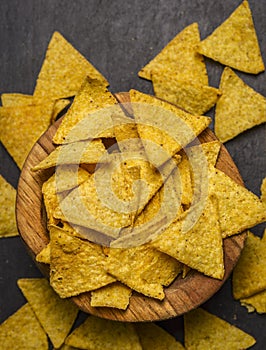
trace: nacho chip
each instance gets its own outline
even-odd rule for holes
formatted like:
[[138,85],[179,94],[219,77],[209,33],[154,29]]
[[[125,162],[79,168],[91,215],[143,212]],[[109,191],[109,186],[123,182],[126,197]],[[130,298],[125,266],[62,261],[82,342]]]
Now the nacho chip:
[[266,257],[265,253],[266,247],[266,240],[261,239],[250,232],[248,232],[248,236],[246,240],[245,246],[240,257],[238,262],[233,272],[233,277],[232,281],[233,285],[233,295],[235,299],[240,299],[247,298],[262,291],[266,289]]
[[241,305],[246,307],[248,311],[249,312],[253,312],[255,311],[260,314],[266,313],[266,290],[263,291],[258,293],[250,297],[246,298],[240,299]]
[[17,236],[18,234],[16,222],[15,212],[16,196],[16,191],[0,174],[0,205],[1,209],[0,216],[0,238],[4,237],[8,237]]
[[178,80],[173,76],[165,76],[157,74],[152,75],[152,80],[154,92],[156,97],[161,98],[169,102],[174,104],[188,112],[192,114],[202,115],[215,105],[221,93],[219,90],[213,87],[205,85],[202,85],[196,82],[192,82],[184,80]]
[[[113,96],[108,90],[103,82],[86,77],[81,86],[71,106],[62,121],[53,139],[54,144],[60,144],[83,140],[89,138],[99,137],[100,135],[86,135],[87,130],[83,128],[86,127],[91,123],[93,124],[97,119],[91,121],[91,116],[95,112],[113,105],[117,104],[117,100]],[[102,125],[98,125],[98,128],[101,132],[102,137],[112,137],[114,132],[110,128],[112,125],[112,121],[110,116],[106,115],[106,110],[102,116],[102,117],[107,119],[107,123],[109,120],[109,128]],[[81,127],[79,128],[76,126],[80,123]],[[97,116],[100,116],[98,112]],[[98,121],[100,124],[101,120]]]
[[51,285],[61,298],[65,298],[102,287],[110,283],[114,282],[114,278],[108,275],[103,269],[106,258],[102,251],[101,247],[95,244],[75,237],[63,230],[52,225],[50,229],[51,249],[50,278]]
[[132,293],[131,289],[124,285],[118,282],[115,282],[111,284],[91,292],[91,306],[94,307],[110,307],[125,310],[129,304],[129,301]]
[[232,350],[247,349],[256,343],[256,340],[250,335],[220,318],[200,308],[184,314],[185,349],[190,350],[221,350],[228,349]]
[[59,99],[55,101],[55,103],[54,108],[52,116],[52,122],[56,122],[55,121],[58,116],[66,107],[70,105],[70,100],[66,99]]
[[139,336],[141,345],[143,350],[185,350],[181,343],[176,340],[173,336],[168,333],[162,328],[158,326],[154,323],[136,323],[135,326],[138,336]]
[[159,73],[169,76],[173,76],[178,79],[189,81],[197,81],[204,85],[208,85],[208,77],[203,57],[195,51],[196,46],[200,41],[200,36],[197,22],[193,23],[184,29],[171,41],[166,45],[160,53],[143,68],[139,71],[138,75],[143,78],[150,80],[152,79],[152,75]]
[[186,154],[187,152],[188,156],[193,158],[193,155],[197,156],[198,149],[201,148],[205,155],[208,163],[211,166],[215,167],[217,161],[221,146],[221,143],[218,141],[212,141],[210,142],[202,143],[202,144],[190,147],[186,149]]
[[17,107],[0,107],[0,122],[1,126],[0,133],[0,139],[19,167],[21,168],[32,147],[41,135],[48,128],[50,124],[54,106],[54,102],[53,102],[43,104]]
[[220,88],[222,92],[222,95],[219,99],[216,106],[215,121],[215,133],[221,142],[225,142],[233,138],[244,131],[262,123],[266,121],[266,98],[254,90],[243,82],[230,68],[226,67],[221,77]]
[[252,15],[249,6],[248,1],[244,0],[237,8],[220,26],[213,31],[214,32],[198,45],[198,52],[210,58],[223,64],[244,72],[256,74],[260,72],[264,71],[265,67],[261,55],[259,45],[252,18]]
[[73,331],[68,337],[66,341],[66,344],[73,346],[77,348],[86,349],[102,350],[105,349],[128,350],[142,350],[137,334],[134,328],[133,324],[124,322],[114,321],[103,319],[93,316],[89,316],[84,323]]
[[51,249],[50,251],[51,247],[50,242],[40,251],[40,253],[36,255],[36,261],[40,263],[49,264],[50,264],[50,255]]
[[49,43],[45,58],[40,71],[34,93],[34,96],[40,98],[44,97],[54,99],[69,97],[76,95],[84,79],[87,75],[94,79],[98,79],[108,87],[108,83],[104,77],[84,57],[58,32],[55,31]]
[[59,297],[50,286],[48,281],[43,278],[37,278],[33,279],[18,279],[18,285],[34,312],[37,318],[52,342],[54,347],[58,348],[63,344],[73,325],[79,310],[75,304],[69,300],[64,300]]
[[29,304],[26,304],[23,306],[0,325],[0,340],[2,349],[23,350],[48,350],[48,342],[47,337],[43,329],[39,323],[36,317]]
[[260,197],[262,202],[266,204],[266,177],[265,177],[262,182],[261,187],[261,197]]

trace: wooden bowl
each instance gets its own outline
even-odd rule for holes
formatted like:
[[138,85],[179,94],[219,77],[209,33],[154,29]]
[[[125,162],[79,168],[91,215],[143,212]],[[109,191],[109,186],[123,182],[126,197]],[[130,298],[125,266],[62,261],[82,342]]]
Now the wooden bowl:
[[[130,300],[130,304],[125,311],[113,308],[99,307],[91,307],[90,302],[90,293],[84,293],[72,298],[73,302],[83,311],[104,318],[123,321],[154,321],[166,319],[181,315],[197,307],[206,301],[218,291],[230,274],[239,257],[244,244],[245,234],[241,234],[230,237],[224,240],[224,251],[225,273],[223,280],[218,280],[204,275],[194,270],[190,271],[185,279],[178,277],[169,287],[165,288],[165,299],[161,301],[151,298],[142,295],[134,292]],[[18,230],[30,253],[34,260],[36,255],[45,247],[49,240],[46,225],[46,216],[41,193],[42,184],[52,175],[53,169],[43,172],[32,172],[30,169],[41,161],[55,148],[52,142],[52,139],[61,121],[59,119],[55,124],[50,127],[39,139],[30,152],[22,170],[18,185],[16,210]],[[237,168],[225,147],[222,145],[217,164],[217,168],[223,171],[238,183],[244,185]],[[207,142],[217,139],[210,129],[206,129],[199,137],[201,142]],[[129,102],[129,93],[120,93],[115,95],[119,102]],[[49,278],[49,266],[44,264],[37,263],[38,267],[47,278]]]

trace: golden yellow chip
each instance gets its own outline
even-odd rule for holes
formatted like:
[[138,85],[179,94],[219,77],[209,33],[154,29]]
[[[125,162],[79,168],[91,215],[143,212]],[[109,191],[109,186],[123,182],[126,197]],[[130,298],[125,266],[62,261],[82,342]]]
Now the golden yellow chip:
[[261,187],[261,197],[260,197],[262,202],[265,204],[266,204],[266,177],[265,177],[262,182]]
[[122,284],[118,282],[115,282],[111,284],[91,292],[91,306],[96,307],[110,307],[125,310],[129,304],[129,302],[132,292],[132,290],[125,285]]
[[162,328],[158,326],[154,323],[136,323],[135,326],[138,335],[140,339],[141,347],[142,345],[142,350],[185,350],[181,343],[176,340],[173,336],[168,333]]
[[155,74],[152,76],[152,80],[154,92],[156,97],[161,98],[169,102],[174,104],[188,112],[192,114],[201,115],[208,111],[212,107],[214,106],[218,99],[221,94],[220,90],[210,86],[200,84],[196,82],[192,82],[183,80],[178,80],[173,76],[167,77]]
[[[201,208],[202,203],[197,204],[199,211],[199,218],[194,218],[196,205],[193,206],[191,211],[188,211],[184,213],[183,217],[173,223],[151,243],[152,246],[169,255],[181,262],[205,274],[215,278],[222,279],[224,274],[223,253],[223,247],[221,234],[219,224],[217,202],[214,197],[207,197],[205,207]],[[185,227],[191,227],[188,231]]]
[[228,349],[232,350],[247,349],[256,343],[256,340],[250,335],[238,328],[228,323],[222,319],[199,308],[184,315],[185,348],[188,350],[221,350]]
[[[62,121],[53,139],[54,144],[62,144],[101,136],[104,137],[113,137],[112,125],[112,120],[105,110],[102,115],[97,114],[97,118],[93,121],[91,116],[97,111],[117,104],[117,100],[115,98],[108,90],[103,82],[86,77],[81,86],[71,106]],[[88,126],[90,126],[89,131],[94,126],[93,132],[99,128],[99,135],[96,133],[87,134],[88,130],[83,130]],[[106,120],[107,120],[107,128],[100,124]],[[103,121],[99,119],[101,115]],[[80,123],[81,127],[76,126]],[[98,124],[96,125],[91,125],[92,124]]]
[[248,310],[248,312],[252,312],[256,311],[257,313],[262,314],[266,313],[266,288],[265,290],[254,295],[250,297],[246,298],[240,299],[241,305],[246,307]]
[[186,153],[187,153],[190,159],[190,156],[193,160],[195,160],[192,156],[197,157],[197,151],[198,153],[200,148],[204,153],[206,157],[207,161],[207,163],[211,166],[215,167],[217,161],[221,146],[221,143],[218,141],[212,141],[210,142],[202,143],[202,144],[190,147],[186,149]]
[[18,285],[34,312],[37,318],[47,334],[55,348],[59,348],[63,344],[73,325],[77,316],[79,310],[75,304],[69,300],[61,299],[50,286],[48,281],[43,278],[38,278],[34,279],[18,279]]
[[36,255],[36,261],[40,263],[49,264],[50,264],[50,254],[51,250],[50,252],[51,247],[50,246],[50,241],[40,252],[40,253]]
[[101,247],[95,244],[78,238],[55,226],[51,226],[50,230],[51,248],[50,279],[51,285],[61,298],[65,298],[102,287],[110,283],[114,282],[114,279],[105,272],[104,267],[106,258],[102,251]]
[[40,71],[34,93],[35,97],[42,98],[40,97],[55,99],[68,97],[76,95],[85,77],[89,76],[93,79],[98,79],[108,87],[108,83],[104,77],[98,72],[94,66],[90,63],[58,32],[54,32],[47,49],[46,55]]
[[19,167],[21,168],[32,147],[41,135],[50,126],[54,105],[54,101],[49,103],[17,107],[0,107],[0,123],[1,127],[0,132],[0,139]]
[[29,304],[26,304],[23,306],[0,325],[0,340],[2,349],[23,350],[48,350],[48,342],[47,337],[43,329],[37,319]]
[[180,154],[182,158],[180,163],[178,164],[178,168],[180,176],[181,184],[182,188],[181,193],[181,203],[188,206],[191,204],[193,198],[192,183],[191,175],[190,170],[190,164],[189,159],[186,154],[183,150],[178,154]]
[[264,71],[265,67],[261,55],[259,45],[252,18],[252,15],[249,6],[248,1],[244,0],[231,15],[231,16],[222,23],[219,27],[215,29],[213,33],[199,44],[198,51],[202,54],[210,58],[223,64],[244,72],[256,74],[260,72]]
[[66,107],[70,105],[70,100],[66,99],[59,99],[55,101],[55,103],[52,118],[52,122],[54,122],[58,116]]
[[201,84],[208,85],[208,77],[203,57],[195,51],[196,46],[200,41],[200,36],[197,22],[193,23],[184,29],[162,49],[160,53],[143,68],[139,71],[138,75],[143,78],[150,80],[152,79],[152,75],[159,73],[168,76],[173,76],[178,79],[189,81],[196,81]]
[[239,260],[234,270],[233,275],[233,294],[235,299],[241,299],[252,296],[266,289],[266,257],[265,253],[266,249],[266,240],[258,237],[249,232],[246,241],[245,246],[243,250]]
[[142,350],[137,334],[134,328],[133,324],[129,323],[114,321],[103,319],[93,316],[89,316],[84,323],[74,330],[68,337],[65,343],[77,348],[86,349],[102,350],[104,349],[127,350]]
[[233,138],[244,131],[262,123],[266,121],[266,98],[254,90],[243,82],[230,68],[226,67],[221,77],[220,88],[222,92],[222,95],[219,99],[216,106],[215,121],[215,133],[221,142],[225,142]]
[[0,216],[0,238],[5,237],[10,237],[18,235],[16,223],[15,211],[16,197],[16,191],[0,174],[0,205],[1,209]]

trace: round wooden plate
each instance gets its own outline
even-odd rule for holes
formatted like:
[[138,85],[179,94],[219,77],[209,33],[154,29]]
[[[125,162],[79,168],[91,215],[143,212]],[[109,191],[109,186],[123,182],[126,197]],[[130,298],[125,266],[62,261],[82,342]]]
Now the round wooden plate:
[[[96,308],[90,306],[90,293],[84,293],[72,298],[72,299],[82,311],[101,317],[114,320],[127,321],[153,321],[166,319],[181,315],[199,306],[215,294],[227,279],[238,259],[244,244],[245,234],[241,234],[224,239],[224,250],[225,272],[223,280],[219,280],[208,277],[192,269],[185,279],[177,278],[169,287],[165,288],[165,299],[162,301],[147,297],[134,292],[130,300],[130,304],[125,311],[112,308],[100,307]],[[42,172],[32,172],[31,168],[42,160],[55,148],[52,143],[52,139],[61,121],[59,119],[55,124],[50,127],[40,138],[30,152],[22,170],[18,185],[16,210],[18,230],[30,253],[34,260],[36,255],[45,247],[49,240],[46,225],[46,216],[42,198],[41,188],[43,183],[51,176],[54,170],[52,169]],[[222,145],[217,164],[217,168],[223,171],[238,183],[244,185],[237,168],[225,147]],[[201,142],[207,142],[217,139],[210,129],[206,129],[199,137]],[[119,102],[129,102],[129,93],[120,93],[115,95]],[[39,268],[48,279],[49,277],[49,266],[44,264],[37,263]]]

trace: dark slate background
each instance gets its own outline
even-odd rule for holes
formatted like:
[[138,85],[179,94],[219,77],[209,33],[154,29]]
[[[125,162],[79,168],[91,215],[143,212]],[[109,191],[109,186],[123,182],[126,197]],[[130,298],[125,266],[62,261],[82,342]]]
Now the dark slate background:
[[[97,67],[108,80],[112,92],[125,91],[134,88],[152,94],[152,84],[137,77],[137,72],[151,59],[182,29],[193,22],[198,21],[202,39],[208,35],[240,4],[240,0],[225,0],[221,1],[205,0],[134,0],[130,1],[118,0],[113,1],[103,0],[0,0],[0,93],[9,92],[33,93],[34,86],[52,33],[56,30],[60,32],[88,59]],[[19,237],[3,239],[0,242],[0,323],[16,311],[25,301],[16,285],[17,278],[41,276],[39,272],[28,255]],[[265,124],[251,129],[225,144],[239,169],[247,188],[259,195],[261,181],[266,174],[265,139]],[[231,280],[228,280],[218,293],[211,298],[203,307],[251,334],[257,339],[257,343],[252,349],[263,350],[266,346],[266,315],[250,314],[238,302],[233,300],[231,290]],[[266,2],[261,0],[250,0],[250,5],[263,57],[266,63]],[[16,188],[19,175],[19,170],[0,143],[0,173]],[[261,94],[266,95],[265,72],[256,76],[238,72],[239,76]],[[177,318],[159,323],[176,337],[183,340],[183,327],[182,318]],[[218,87],[223,66],[206,59],[211,85]],[[259,225],[252,231],[261,236],[265,226]],[[14,130],[14,138],[21,130]],[[214,116],[213,110],[206,114]]]

